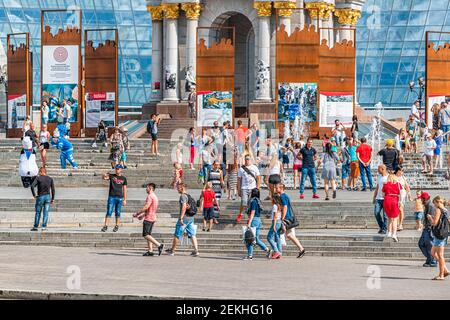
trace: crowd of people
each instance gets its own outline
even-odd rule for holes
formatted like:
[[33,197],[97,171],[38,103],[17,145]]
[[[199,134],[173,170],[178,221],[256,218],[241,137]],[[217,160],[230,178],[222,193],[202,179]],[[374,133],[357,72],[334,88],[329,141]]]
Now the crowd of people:
[[[285,177],[292,172],[294,190],[299,188],[299,198],[304,199],[306,179],[310,181],[313,191],[312,199],[318,199],[317,172],[322,166],[320,178],[324,181],[325,200],[336,199],[338,190],[351,192],[373,190],[374,214],[379,227],[379,233],[394,241],[399,242],[398,232],[403,229],[406,200],[414,201],[414,213],[417,230],[422,231],[419,246],[426,258],[425,267],[439,265],[439,275],[433,279],[441,280],[448,276],[443,253],[447,242],[449,217],[444,199],[438,196],[432,199],[426,191],[417,191],[414,199],[402,167],[403,153],[413,151],[417,144],[409,145],[402,136],[408,128],[400,130],[398,138],[387,140],[384,148],[375,155],[366,137],[359,137],[358,120],[355,115],[349,136],[342,122],[336,120],[330,136],[324,135],[320,154],[314,146],[312,138],[301,136],[297,139],[286,137],[281,142],[259,129],[256,123],[247,128],[240,119],[234,129],[228,120],[220,126],[217,120],[211,128],[203,128],[198,136],[194,128],[190,128],[183,142],[178,143],[173,158],[173,187],[180,195],[180,207],[172,244],[165,252],[173,256],[182,238],[187,236],[194,248],[192,256],[199,256],[195,216],[198,210],[203,215],[203,232],[211,232],[215,224],[219,223],[221,206],[220,202],[224,195],[233,200],[240,197],[240,208],[235,220],[238,224],[247,215],[242,235],[247,251],[246,260],[252,260],[255,246],[259,247],[271,259],[280,259],[287,239],[298,248],[298,258],[303,257],[306,251],[294,233],[298,225],[290,199],[286,192]],[[110,162],[115,172],[103,175],[103,179],[110,182],[105,220],[101,231],[106,233],[113,211],[115,215],[114,233],[119,231],[122,206],[126,206],[127,194],[127,180],[122,171],[126,166],[126,151],[130,148],[126,131],[116,127],[109,138],[105,124],[100,122],[93,147],[111,144]],[[36,153],[36,148],[47,150],[52,145],[61,150],[61,167],[67,160],[75,167],[72,146],[65,146],[67,131],[58,127],[52,138],[44,124],[39,135],[35,134],[33,124],[29,122],[29,126],[24,133],[24,147],[23,154],[25,159]],[[34,196],[37,187],[36,204],[36,218],[32,230],[36,232],[43,209],[43,229],[47,227],[49,208],[55,197],[55,190],[52,179],[46,176],[46,154],[41,152],[42,166],[37,177],[28,181]],[[147,256],[154,255],[153,246],[157,247],[157,255],[163,254],[164,245],[151,236],[157,215],[158,201],[155,184],[151,183],[146,186],[147,196],[145,205],[132,216],[143,221],[143,236],[148,244]],[[196,170],[196,159],[198,159],[198,178],[203,187],[200,198],[196,200],[188,194],[187,186],[183,181],[183,165],[189,165],[189,170]],[[268,246],[260,239],[261,219],[264,211],[260,191],[264,183],[270,194],[264,199],[272,202],[271,223],[267,237]],[[437,159],[429,156],[429,149],[435,152],[437,144],[428,132],[424,132],[424,165],[433,170],[433,164]],[[151,153],[158,155],[157,133],[160,119],[153,114],[146,128],[152,139]],[[372,177],[371,165],[375,156],[380,156],[382,164],[378,166],[378,176]],[[446,137],[439,129],[436,136]],[[358,187],[359,178],[363,188]],[[183,155],[186,149],[190,155]],[[447,234],[443,231],[447,225]]]

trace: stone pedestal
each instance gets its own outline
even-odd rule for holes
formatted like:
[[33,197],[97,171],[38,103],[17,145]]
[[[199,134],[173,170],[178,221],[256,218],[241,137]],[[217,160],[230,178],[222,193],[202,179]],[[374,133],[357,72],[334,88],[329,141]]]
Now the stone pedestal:
[[150,113],[164,114],[169,115],[174,119],[183,119],[190,118],[189,111],[188,103],[183,101],[184,102],[169,102],[163,101],[163,102],[155,104],[154,107],[152,106],[148,109],[153,111]]

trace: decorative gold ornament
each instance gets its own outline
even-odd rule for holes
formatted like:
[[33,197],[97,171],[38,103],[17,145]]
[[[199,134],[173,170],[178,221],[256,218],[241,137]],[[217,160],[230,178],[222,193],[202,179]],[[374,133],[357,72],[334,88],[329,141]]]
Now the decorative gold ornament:
[[147,9],[151,14],[153,22],[154,21],[159,21],[163,19],[163,10],[162,6],[148,6]]
[[361,16],[361,11],[354,9],[336,9],[334,13],[334,15],[338,18],[338,22],[341,24],[346,25],[356,26],[358,20]]
[[181,5],[181,9],[186,12],[186,17],[191,20],[195,20],[199,18],[202,7],[199,3],[182,3]]
[[292,15],[293,11],[296,7],[296,2],[286,1],[282,2],[278,1],[279,2],[274,2],[274,8],[279,9],[278,11],[278,15],[282,17],[289,17]]
[[270,17],[272,14],[272,7],[271,2],[254,2],[254,9],[258,10],[257,11],[258,16],[263,17]]
[[335,7],[334,4],[332,4],[324,2],[312,2],[308,3],[305,3],[305,7],[309,10],[310,17],[313,18],[317,18],[317,16],[324,20],[328,20],[333,12],[335,11]]
[[177,4],[167,4],[167,3],[161,5],[163,9],[164,13],[164,18],[169,19],[178,19],[179,15],[179,5]]

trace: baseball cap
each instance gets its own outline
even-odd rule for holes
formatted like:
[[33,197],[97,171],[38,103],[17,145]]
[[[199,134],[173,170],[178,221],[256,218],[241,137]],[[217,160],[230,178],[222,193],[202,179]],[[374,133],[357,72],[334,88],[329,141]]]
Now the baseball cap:
[[428,200],[430,199],[430,195],[426,192],[422,192],[420,198],[423,200]]
[[117,164],[115,167],[115,169],[124,169],[124,166],[120,164]]

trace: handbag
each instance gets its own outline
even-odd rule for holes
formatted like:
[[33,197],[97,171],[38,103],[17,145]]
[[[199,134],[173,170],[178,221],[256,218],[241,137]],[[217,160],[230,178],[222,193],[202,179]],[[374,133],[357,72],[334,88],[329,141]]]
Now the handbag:
[[283,221],[284,227],[285,225],[286,230],[289,230],[298,226],[299,226],[299,223],[295,217],[295,215],[291,215],[293,216],[289,219],[285,218]]

